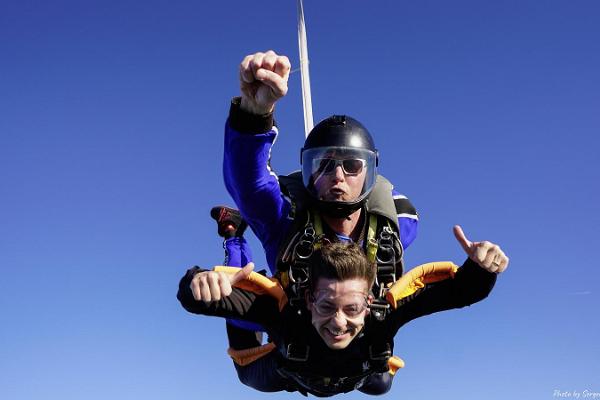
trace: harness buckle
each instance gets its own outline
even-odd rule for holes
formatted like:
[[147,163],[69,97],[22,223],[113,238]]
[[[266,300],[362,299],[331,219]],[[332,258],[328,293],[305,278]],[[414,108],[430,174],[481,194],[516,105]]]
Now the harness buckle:
[[292,343],[287,345],[286,353],[286,357],[288,360],[302,362],[307,362],[308,358],[310,346],[306,345],[300,345]]
[[384,348],[380,351],[374,351],[373,349],[375,345],[370,345],[369,348],[369,356],[371,360],[380,361],[387,361],[392,355],[392,353],[390,347],[388,343],[386,343]]
[[370,309],[373,316],[379,321],[380,321],[384,320],[390,307],[390,304],[379,299],[375,299],[369,306],[369,310]]
[[388,287],[396,281],[397,272],[397,262],[398,256],[401,261],[401,253],[399,256],[395,250],[394,239],[398,237],[389,226],[384,226],[381,231],[377,243],[376,261],[377,263],[377,277],[378,297],[383,297]]

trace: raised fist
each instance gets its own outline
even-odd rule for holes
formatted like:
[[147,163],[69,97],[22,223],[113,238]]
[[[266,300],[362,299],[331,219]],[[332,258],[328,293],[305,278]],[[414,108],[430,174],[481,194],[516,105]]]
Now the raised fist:
[[270,50],[265,53],[259,52],[245,57],[240,64],[240,86],[242,98],[241,104],[241,108],[249,113],[258,114],[265,114],[273,111],[275,103],[282,97],[286,95],[288,88],[287,84],[291,68],[289,60],[286,56],[277,55],[274,51]]

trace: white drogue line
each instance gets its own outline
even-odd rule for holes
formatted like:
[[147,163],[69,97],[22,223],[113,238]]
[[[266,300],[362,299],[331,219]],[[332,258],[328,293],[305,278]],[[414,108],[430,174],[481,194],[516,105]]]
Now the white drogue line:
[[301,81],[305,131],[305,137],[307,137],[314,125],[313,118],[309,71],[309,63],[307,45],[306,28],[304,18],[303,5],[302,0],[297,0],[298,18],[298,37],[300,61]]

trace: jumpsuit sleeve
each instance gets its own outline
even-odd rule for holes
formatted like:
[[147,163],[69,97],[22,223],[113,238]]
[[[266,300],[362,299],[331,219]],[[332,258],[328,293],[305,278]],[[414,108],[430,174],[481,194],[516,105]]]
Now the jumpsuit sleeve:
[[271,325],[278,319],[280,314],[276,300],[268,295],[258,295],[250,291],[233,287],[232,294],[218,301],[206,302],[195,300],[191,291],[190,284],[194,276],[199,273],[205,271],[197,267],[193,267],[187,271],[180,281],[177,297],[184,309],[191,313],[212,316],[241,319],[266,325]]
[[273,114],[261,115],[255,115],[247,113],[240,109],[238,99],[233,99],[229,116],[225,128],[225,135],[223,169],[223,174],[226,187],[243,216],[265,248],[269,264],[273,271],[275,259],[271,259],[276,255],[278,246],[291,223],[288,217],[291,206],[288,200],[283,197],[276,174],[271,170],[270,163],[271,148],[276,139],[278,131],[273,122]]
[[459,268],[454,278],[426,285],[426,286],[407,298],[390,316],[391,331],[394,335],[400,327],[413,319],[441,311],[465,307],[485,299],[493,289],[498,275],[487,271],[468,258],[460,269]]
[[404,249],[408,248],[410,245],[416,238],[418,231],[418,224],[419,220],[417,210],[406,196],[393,189],[392,194],[394,201],[398,219],[398,224],[400,231],[400,239]]

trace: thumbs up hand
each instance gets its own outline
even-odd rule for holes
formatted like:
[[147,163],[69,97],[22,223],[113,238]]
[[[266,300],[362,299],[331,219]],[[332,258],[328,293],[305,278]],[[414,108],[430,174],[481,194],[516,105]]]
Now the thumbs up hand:
[[469,258],[475,262],[484,269],[492,273],[501,273],[508,267],[509,259],[504,253],[499,246],[488,241],[474,242],[468,240],[460,226],[456,225],[453,229],[455,237]]
[[254,267],[254,263],[249,263],[232,276],[224,272],[206,271],[196,274],[191,281],[190,286],[195,300],[207,302],[218,301],[225,297],[229,296],[235,283],[248,278]]

